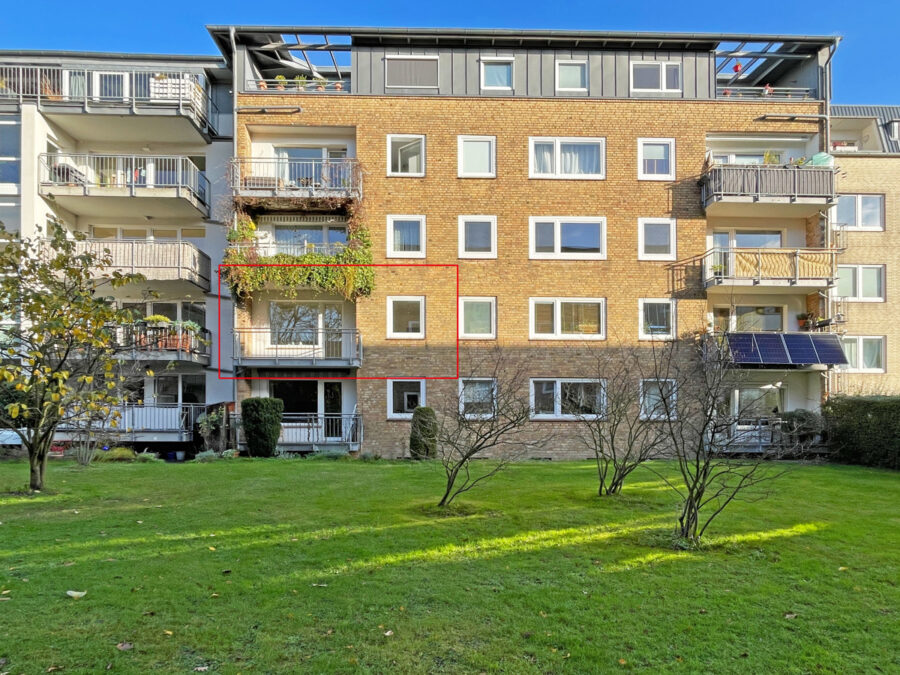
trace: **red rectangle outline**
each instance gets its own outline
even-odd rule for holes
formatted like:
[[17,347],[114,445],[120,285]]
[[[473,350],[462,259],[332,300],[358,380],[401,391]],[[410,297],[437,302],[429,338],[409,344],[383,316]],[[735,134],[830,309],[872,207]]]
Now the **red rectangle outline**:
[[[217,286],[218,318],[217,345],[217,375],[219,380],[230,381],[268,380],[309,381],[322,379],[346,381],[369,380],[454,380],[459,378],[460,367],[459,352],[459,264],[404,263],[380,264],[275,264],[228,264],[222,263],[217,266]],[[438,376],[416,377],[409,376],[395,377],[376,377],[372,376],[362,377],[336,377],[330,378],[308,377],[223,377],[221,371],[221,341],[222,336],[221,307],[222,292],[221,271],[222,267],[381,267],[392,268],[429,267],[454,268],[456,277],[456,374],[452,376]]]

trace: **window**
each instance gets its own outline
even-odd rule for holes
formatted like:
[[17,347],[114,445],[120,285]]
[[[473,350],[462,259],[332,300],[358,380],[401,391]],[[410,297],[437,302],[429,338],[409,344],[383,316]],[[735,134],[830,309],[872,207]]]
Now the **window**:
[[506,57],[502,58],[481,58],[481,90],[500,90],[511,91],[513,87],[513,57]]
[[885,338],[880,336],[846,336],[841,339],[848,364],[842,369],[849,372],[865,372],[880,373],[884,371]]
[[569,339],[600,340],[605,339],[605,298],[568,298],[564,299],[542,298],[530,298],[530,339]]
[[884,277],[885,269],[883,265],[838,265],[838,273],[837,286],[835,292],[837,297],[847,300],[866,302],[879,302],[884,300]]
[[671,261],[676,259],[676,219],[638,218],[638,260],[654,260]]
[[468,339],[494,339],[496,335],[496,297],[460,297],[459,302],[459,313],[460,337]]
[[497,258],[497,216],[475,216],[459,216],[459,250],[458,254],[460,258],[479,258],[484,259]]
[[675,139],[657,138],[638,138],[638,180],[675,180]]
[[388,329],[387,338],[423,339],[425,335],[425,296],[388,296],[387,301],[387,315]]
[[496,161],[495,152],[496,136],[458,136],[458,177],[473,177],[492,178],[496,176]]
[[470,419],[486,419],[492,417],[495,411],[496,393],[496,382],[489,378],[465,378],[459,380],[460,413]]
[[424,380],[387,380],[387,419],[411,419],[413,411],[417,407],[426,405],[425,396],[426,384]]
[[606,218],[570,218],[534,217],[529,219],[530,227],[530,259],[564,259],[597,260],[606,259]]
[[872,195],[851,194],[847,195],[839,195],[837,204],[832,210],[832,220],[835,226],[860,230],[883,231],[885,222],[884,213],[884,195]]
[[409,88],[434,89],[438,88],[439,61],[438,56],[410,55],[397,56],[391,55],[385,57],[385,88]]
[[5,228],[7,232],[17,232],[20,230],[21,212],[19,201],[6,201],[4,200],[0,202],[0,224]]
[[425,173],[425,135],[388,135],[387,139],[388,149],[388,176],[424,177]]
[[640,381],[640,395],[641,415],[642,419],[665,420],[670,412],[674,416],[676,412],[676,389],[674,380],[645,379]]
[[643,340],[664,339],[675,339],[675,322],[676,306],[674,300],[666,299],[639,299],[639,338]]
[[779,332],[785,330],[785,308],[781,306],[735,306],[734,311],[734,330],[740,332]]
[[631,66],[631,92],[681,92],[681,67],[679,63],[665,62],[633,62]]
[[582,379],[531,379],[531,415],[533,419],[566,419],[595,418],[601,416],[605,410],[604,383],[598,380]]
[[[269,309],[270,340],[272,345],[289,346],[319,346],[323,340],[335,335],[343,326],[341,303],[297,302],[270,302]],[[158,303],[154,303],[154,311],[156,311]]]
[[587,61],[568,60],[556,61],[556,90],[564,92],[587,92],[588,72]]
[[345,224],[327,219],[319,219],[312,217],[307,219],[288,216],[260,216],[259,221],[261,238],[265,236],[265,228],[271,227],[273,245],[261,240],[257,245],[263,255],[279,254],[300,255],[316,252],[330,255],[339,252],[347,243],[347,229]]
[[20,183],[21,137],[21,128],[17,117],[5,116],[0,116],[0,183],[16,184]]
[[577,137],[573,138],[541,137],[531,137],[529,141],[530,149],[529,178],[571,179],[605,179],[605,138]]
[[387,220],[387,258],[426,258],[426,221],[425,216],[413,215],[388,215]]

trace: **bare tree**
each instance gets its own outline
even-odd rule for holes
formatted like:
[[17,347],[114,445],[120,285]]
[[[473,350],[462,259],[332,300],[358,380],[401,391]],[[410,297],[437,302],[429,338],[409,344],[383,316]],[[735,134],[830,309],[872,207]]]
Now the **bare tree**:
[[[446,475],[446,487],[438,506],[447,506],[458,496],[498,473],[512,461],[522,456],[529,448],[539,446],[547,440],[538,437],[528,428],[531,416],[527,377],[522,360],[513,361],[498,347],[483,353],[472,352],[466,360],[468,365],[465,376],[461,374],[455,394],[449,394],[438,408],[437,441],[437,454]],[[491,458],[492,462],[479,465],[478,471],[473,470],[473,459]]]

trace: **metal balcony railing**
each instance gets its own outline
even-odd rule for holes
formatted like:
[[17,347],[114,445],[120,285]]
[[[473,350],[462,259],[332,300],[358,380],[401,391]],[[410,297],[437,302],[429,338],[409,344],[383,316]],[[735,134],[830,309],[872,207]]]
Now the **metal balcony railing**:
[[203,74],[177,70],[134,70],[118,68],[80,68],[7,64],[0,64],[0,101],[36,101],[40,105],[81,104],[87,112],[92,105],[118,105],[146,113],[156,108],[176,108],[179,113],[189,117],[204,131],[214,131],[212,120],[218,112],[211,98],[208,83]]
[[702,201],[704,205],[717,200],[732,197],[748,197],[758,201],[768,198],[788,198],[792,200],[803,198],[817,198],[829,203],[836,199],[835,184],[835,170],[831,167],[782,166],[757,165],[716,165],[707,169],[700,180]]
[[[282,446],[305,446],[335,444],[360,444],[363,438],[363,423],[361,414],[352,414],[284,413],[282,420],[282,426],[278,444]],[[240,442],[245,443],[240,415],[233,415],[232,419]]]
[[208,178],[188,157],[179,156],[101,155],[95,154],[45,153],[40,155],[40,183],[42,188],[49,186],[70,186],[83,188],[87,195],[91,188],[125,188],[130,196],[136,196],[143,190],[158,188],[170,188],[176,190],[176,197],[192,198],[208,209],[210,191]]
[[234,359],[236,364],[257,364],[261,362],[290,365],[317,365],[323,362],[337,362],[349,366],[359,366],[362,361],[362,339],[358,329],[326,329],[294,327],[284,328],[262,327],[258,328],[234,328]]
[[717,247],[707,251],[702,258],[702,266],[704,281],[707,286],[723,283],[727,280],[746,281],[762,284],[768,281],[783,281],[795,285],[805,281],[813,281],[831,283],[837,274],[837,258],[839,251],[833,248],[733,248]]
[[351,83],[349,79],[339,79],[321,80],[295,77],[290,79],[250,79],[245,82],[245,91],[255,93],[259,92],[274,93],[307,94],[337,94],[350,93]]
[[337,255],[347,249],[347,244],[339,242],[329,243],[302,242],[267,242],[233,243],[229,244],[230,248],[254,250],[259,257],[269,257],[282,254],[293,256],[300,256],[313,253],[329,256]]
[[126,352],[130,351],[132,357],[137,359],[162,358],[169,360],[204,358],[208,359],[211,345],[210,331],[204,328],[199,331],[190,330],[180,325],[150,325],[140,322],[133,324],[114,327],[116,332],[116,342],[120,350]]
[[755,86],[733,86],[721,85],[716,87],[716,94],[718,98],[784,99],[797,100],[813,100],[817,98],[815,89],[810,88],[790,87]]
[[194,423],[206,409],[205,404],[139,404],[128,403],[112,407],[112,412],[119,412],[118,419],[112,413],[101,420],[66,420],[58,428],[64,431],[85,431],[89,429],[97,431],[101,430],[118,434],[131,434],[143,432],[178,432],[191,434]]
[[362,195],[362,177],[358,161],[353,158],[345,158],[310,160],[301,160],[278,158],[237,158],[232,160],[232,187],[235,192],[252,196],[317,197],[334,197],[360,199]]

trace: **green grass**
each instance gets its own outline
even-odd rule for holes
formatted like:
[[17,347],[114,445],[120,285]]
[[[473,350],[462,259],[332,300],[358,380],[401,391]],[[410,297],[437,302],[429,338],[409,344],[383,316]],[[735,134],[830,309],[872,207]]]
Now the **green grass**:
[[[650,471],[638,470],[619,498],[597,498],[591,463],[522,463],[460,499],[460,507],[448,516],[432,509],[442,486],[439,468],[427,463],[322,461],[240,460],[201,464],[106,464],[84,469],[68,463],[52,463],[47,479],[52,492],[31,496],[0,493],[0,592],[1,673],[42,673],[54,665],[72,672],[176,672],[270,673],[275,672],[625,672],[898,672],[898,513],[900,482],[896,473],[852,467],[800,465],[773,486],[774,494],[764,501],[737,503],[716,522],[706,550],[676,552],[669,544],[677,505],[672,495]],[[25,483],[27,466],[9,462],[0,464],[0,489],[11,490]],[[66,590],[88,591],[80,601],[66,597]]]

